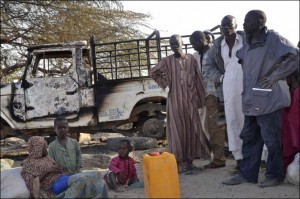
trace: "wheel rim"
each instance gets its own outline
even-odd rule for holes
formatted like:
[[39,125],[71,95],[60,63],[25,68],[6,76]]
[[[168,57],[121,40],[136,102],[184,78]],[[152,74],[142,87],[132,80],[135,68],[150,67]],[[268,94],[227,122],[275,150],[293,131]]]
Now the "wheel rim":
[[143,135],[148,136],[146,137],[161,138],[164,134],[164,128],[163,123],[159,120],[155,118],[151,118],[146,121],[143,126]]

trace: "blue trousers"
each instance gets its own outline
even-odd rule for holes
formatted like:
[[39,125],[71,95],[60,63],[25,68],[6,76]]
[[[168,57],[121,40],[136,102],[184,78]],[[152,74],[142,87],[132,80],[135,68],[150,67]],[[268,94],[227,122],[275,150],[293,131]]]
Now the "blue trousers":
[[60,177],[55,181],[55,182],[51,188],[51,191],[57,195],[64,191],[68,188],[68,184],[69,176],[65,175],[64,175]]
[[257,116],[245,116],[244,125],[240,137],[243,141],[242,150],[243,158],[240,165],[240,174],[250,182],[257,183],[258,179],[261,160],[262,151],[264,143],[265,143],[268,150],[268,156],[267,160],[265,178],[270,179],[276,178],[280,181],[284,181],[283,162],[282,152],[281,135],[282,119],[280,109],[271,113],[263,115]]

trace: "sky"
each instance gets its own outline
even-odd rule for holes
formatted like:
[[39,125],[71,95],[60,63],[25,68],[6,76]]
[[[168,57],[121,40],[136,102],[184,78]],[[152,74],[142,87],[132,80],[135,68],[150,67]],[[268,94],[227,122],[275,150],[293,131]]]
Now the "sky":
[[232,15],[236,17],[238,26],[236,30],[243,30],[243,26],[244,18],[248,11],[255,9],[261,10],[265,12],[267,17],[266,25],[269,29],[273,29],[290,41],[295,45],[297,45],[299,40],[299,1],[220,1],[142,1],[133,0],[129,1],[122,1],[125,10],[129,10],[142,13],[150,14],[153,18],[146,22],[153,26],[153,30],[147,29],[143,30],[143,32],[151,34],[155,28],[159,30],[161,37],[171,36],[172,34],[189,35],[196,30],[203,30],[210,29],[219,24],[224,16],[228,15]]

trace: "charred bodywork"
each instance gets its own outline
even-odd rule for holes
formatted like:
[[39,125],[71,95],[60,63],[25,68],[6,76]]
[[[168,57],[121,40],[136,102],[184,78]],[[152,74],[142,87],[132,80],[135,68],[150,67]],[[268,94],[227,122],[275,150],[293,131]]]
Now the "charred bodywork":
[[[109,129],[114,129],[123,124],[131,123],[134,131],[143,132],[147,136],[159,138],[163,136],[165,119],[167,90],[161,89],[155,81],[149,77],[149,70],[163,57],[171,54],[168,38],[161,38],[158,31],[154,31],[148,38],[143,39],[106,43],[97,43],[92,35],[89,45],[84,41],[70,43],[50,44],[28,48],[28,55],[27,64],[21,81],[1,86],[1,138],[8,136],[24,135],[28,136],[35,134],[46,135],[53,134],[53,121],[58,116],[65,116],[69,121],[71,132],[76,133],[83,132],[92,133]],[[184,46],[185,50],[192,49],[191,45],[187,42]],[[190,36],[182,36],[187,38]]]

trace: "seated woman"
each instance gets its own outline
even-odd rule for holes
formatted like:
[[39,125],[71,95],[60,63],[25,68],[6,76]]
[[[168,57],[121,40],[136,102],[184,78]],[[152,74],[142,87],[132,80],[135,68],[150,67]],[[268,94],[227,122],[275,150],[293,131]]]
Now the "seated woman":
[[32,136],[28,141],[28,145],[29,155],[23,162],[23,166],[21,174],[24,179],[32,197],[35,198],[102,198],[108,198],[108,188],[103,180],[102,175],[98,172],[84,172],[72,175],[68,175],[63,168],[58,165],[53,159],[48,156],[47,148],[47,144],[43,137],[37,136]]

